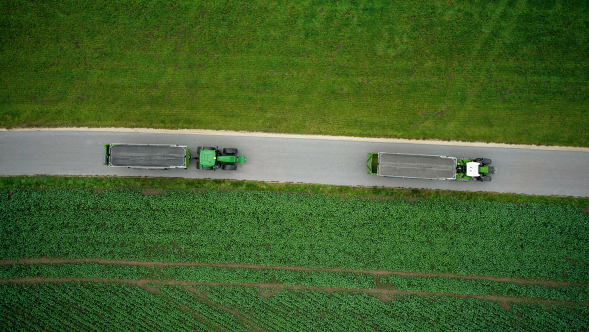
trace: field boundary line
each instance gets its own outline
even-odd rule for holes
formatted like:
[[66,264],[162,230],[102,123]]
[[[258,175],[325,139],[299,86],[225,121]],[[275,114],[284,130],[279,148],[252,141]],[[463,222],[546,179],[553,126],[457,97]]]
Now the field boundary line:
[[417,291],[410,291],[380,288],[344,288],[294,285],[294,286],[280,284],[262,283],[239,283],[217,282],[194,282],[174,280],[172,281],[167,281],[152,279],[118,279],[96,278],[46,278],[34,277],[32,278],[4,279],[0,279],[0,284],[28,284],[51,283],[83,282],[100,283],[109,283],[131,284],[142,288],[149,287],[145,284],[172,285],[178,285],[186,287],[193,286],[206,286],[217,287],[221,286],[238,287],[249,287],[279,289],[300,290],[334,292],[361,293],[367,293],[384,296],[406,296],[411,295],[441,297],[469,298],[504,303],[512,302],[549,305],[562,305],[583,306],[589,308],[589,302],[579,302],[559,300],[553,300],[534,298],[488,295],[479,295],[448,293],[440,293]]
[[396,275],[404,277],[421,277],[425,278],[434,277],[442,277],[454,279],[473,280],[485,280],[495,282],[508,282],[526,285],[539,285],[549,287],[566,287],[570,286],[589,287],[589,284],[565,282],[566,281],[543,280],[477,275],[462,275],[447,273],[431,273],[417,272],[374,270],[349,269],[333,268],[317,268],[294,266],[259,265],[253,264],[223,263],[172,262],[145,261],[125,260],[116,260],[96,258],[79,258],[75,259],[49,258],[45,258],[10,260],[0,260],[0,266],[11,265],[63,264],[94,263],[105,265],[121,265],[149,267],[168,267],[172,266],[199,267],[234,268],[261,270],[285,270],[309,272],[334,272],[347,273],[366,274],[374,276],[381,276]]
[[219,130],[193,129],[180,129],[176,130],[166,129],[142,128],[117,128],[113,127],[103,128],[81,127],[68,127],[44,128],[0,128],[0,132],[19,132],[52,131],[82,131],[105,132],[138,133],[179,134],[190,135],[234,136],[239,137],[257,137],[278,138],[299,139],[322,140],[349,141],[402,144],[441,145],[451,146],[519,149],[544,150],[584,152],[589,152],[589,147],[578,147],[535,145],[522,145],[502,143],[469,142],[459,141],[424,140],[393,138],[382,138],[339,136],[309,135],[256,132]]

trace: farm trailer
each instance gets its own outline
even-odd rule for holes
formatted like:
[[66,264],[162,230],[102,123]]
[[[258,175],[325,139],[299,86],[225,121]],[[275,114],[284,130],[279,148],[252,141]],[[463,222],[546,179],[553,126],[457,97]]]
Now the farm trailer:
[[187,146],[164,144],[136,144],[113,143],[104,145],[103,154],[103,165],[111,167],[124,167],[138,169],[164,169],[176,168],[187,169],[189,164],[190,159],[195,159],[197,162],[196,169],[214,170],[218,169],[229,170],[236,170],[238,162],[242,164],[245,162],[245,156],[235,156],[239,150],[232,148],[219,149],[218,147],[199,147],[197,150],[197,157],[191,158],[190,152]]
[[459,180],[463,181],[476,180],[484,182],[492,180],[490,174],[495,173],[495,167],[489,166],[492,160],[484,158],[473,158],[475,159],[449,157],[445,156],[416,154],[391,153],[379,152],[372,152],[368,154],[367,167],[367,173],[374,175],[386,177],[422,179],[453,180]]
[[176,168],[187,169],[190,158],[188,146],[164,144],[136,144],[112,143],[110,144],[104,144],[103,155],[103,165],[111,167],[124,167],[138,169],[163,169]]

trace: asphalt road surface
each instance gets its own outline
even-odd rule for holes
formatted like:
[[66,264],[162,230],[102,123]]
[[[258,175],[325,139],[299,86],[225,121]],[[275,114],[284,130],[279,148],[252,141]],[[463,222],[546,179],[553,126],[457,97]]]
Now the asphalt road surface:
[[[442,189],[466,191],[484,191],[550,195],[580,196],[589,197],[589,152],[467,146],[331,140],[320,139],[177,134],[81,131],[0,131],[0,175],[90,175],[171,177],[231,179],[358,186],[373,186]],[[191,160],[189,169],[147,170],[108,167],[102,166],[102,150],[105,143],[150,143],[187,145],[192,152],[199,146],[235,147],[239,149],[239,155],[246,155],[246,164],[238,166],[238,171],[214,171],[197,170],[195,161]],[[483,183],[476,181],[467,182],[386,178],[366,174],[366,161],[368,152],[392,152],[442,155],[458,157],[483,157],[492,159],[497,171],[490,182]]]

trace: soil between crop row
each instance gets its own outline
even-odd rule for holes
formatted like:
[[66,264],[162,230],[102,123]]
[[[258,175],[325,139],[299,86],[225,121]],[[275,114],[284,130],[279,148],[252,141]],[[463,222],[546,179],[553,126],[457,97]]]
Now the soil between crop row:
[[221,286],[244,287],[253,287],[263,289],[271,289],[270,292],[261,291],[259,294],[265,297],[269,297],[284,289],[291,290],[324,291],[328,293],[336,292],[359,293],[366,293],[374,295],[381,301],[389,301],[394,299],[398,296],[408,296],[412,295],[423,296],[464,298],[471,298],[481,300],[497,302],[500,306],[506,310],[510,309],[509,303],[514,303],[541,304],[546,306],[553,305],[560,305],[581,306],[589,308],[589,302],[582,302],[551,300],[532,298],[486,295],[478,295],[447,293],[397,290],[393,289],[374,289],[360,288],[354,289],[326,287],[275,284],[271,283],[237,283],[215,282],[193,282],[173,280],[171,281],[165,281],[149,279],[117,279],[95,278],[48,278],[34,277],[32,278],[4,279],[0,279],[0,284],[6,284],[10,283],[21,284],[62,283],[72,282],[107,283],[109,282],[135,285],[143,289],[152,293],[157,293],[157,289],[150,285],[177,285],[186,287],[197,286],[207,286],[216,287]]
[[478,275],[463,275],[448,273],[432,273],[378,270],[355,270],[335,268],[315,268],[295,266],[270,266],[250,264],[214,263],[178,262],[141,261],[129,260],[117,260],[94,258],[89,258],[69,259],[40,257],[42,258],[11,260],[0,260],[0,265],[24,265],[47,264],[63,264],[94,263],[108,265],[120,265],[150,267],[164,267],[175,266],[198,267],[237,268],[260,270],[286,270],[310,272],[336,272],[366,274],[377,276],[397,275],[404,277],[440,277],[469,280],[486,280],[496,282],[508,282],[526,285],[539,285],[549,287],[561,287],[574,286],[589,287],[589,285],[580,283],[573,283],[561,281],[517,278],[501,277]]

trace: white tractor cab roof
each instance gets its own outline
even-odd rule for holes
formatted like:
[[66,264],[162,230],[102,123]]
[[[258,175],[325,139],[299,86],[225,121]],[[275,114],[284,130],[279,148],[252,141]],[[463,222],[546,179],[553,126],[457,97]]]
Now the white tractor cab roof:
[[480,163],[476,162],[467,162],[466,165],[466,175],[470,177],[476,177],[480,176],[479,171],[479,167]]

